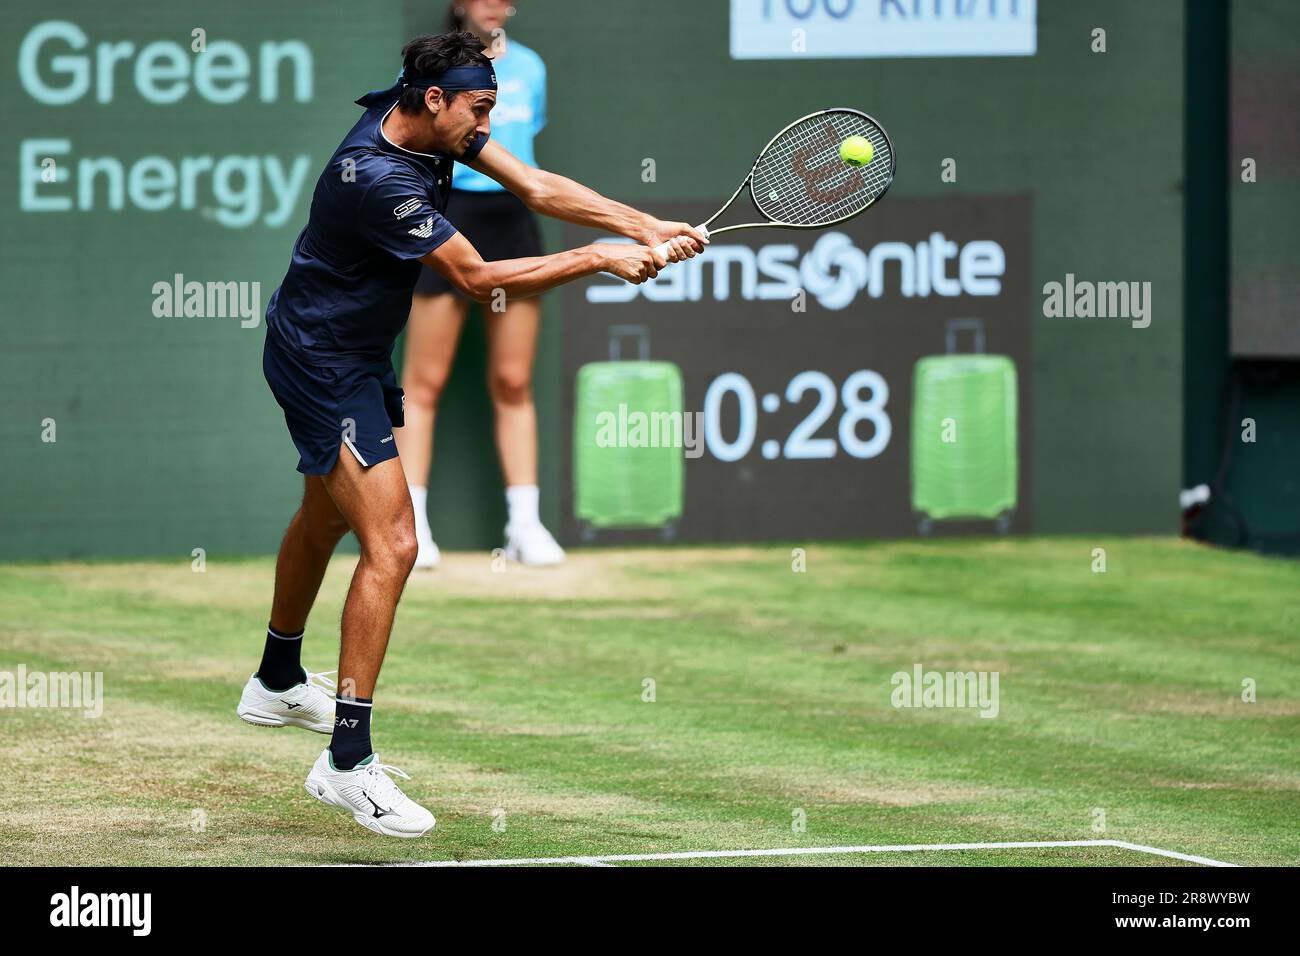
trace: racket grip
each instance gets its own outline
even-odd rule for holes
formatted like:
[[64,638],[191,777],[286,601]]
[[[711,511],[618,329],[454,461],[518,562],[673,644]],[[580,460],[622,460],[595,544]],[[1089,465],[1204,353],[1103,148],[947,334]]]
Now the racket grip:
[[[664,242],[655,247],[655,251],[666,257],[669,249],[669,242]],[[694,227],[707,239],[709,236],[709,231],[704,224]]]

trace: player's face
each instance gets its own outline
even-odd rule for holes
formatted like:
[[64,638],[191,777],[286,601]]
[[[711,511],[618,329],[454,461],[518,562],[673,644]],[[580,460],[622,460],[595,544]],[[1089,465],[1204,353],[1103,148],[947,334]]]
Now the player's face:
[[466,91],[457,96],[449,105],[438,112],[435,118],[435,129],[439,140],[446,152],[454,156],[460,156],[480,133],[486,134],[490,133],[489,113],[495,103],[496,95],[494,91]]

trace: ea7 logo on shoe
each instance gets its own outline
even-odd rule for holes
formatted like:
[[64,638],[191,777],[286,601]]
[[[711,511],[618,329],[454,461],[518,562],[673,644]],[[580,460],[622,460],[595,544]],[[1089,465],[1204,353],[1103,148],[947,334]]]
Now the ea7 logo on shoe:
[[421,204],[421,200],[417,198],[413,198],[406,201],[394,208],[393,213],[397,219],[403,218],[420,208]]
[[335,726],[343,726],[354,730],[358,724],[358,719],[349,719],[345,717],[338,717],[336,720]]
[[56,927],[131,927],[135,936],[148,936],[151,931],[151,893],[81,893],[78,886],[73,885],[69,893],[56,893],[51,898],[50,925]]
[[433,225],[433,217],[431,216],[422,224],[415,228],[408,230],[408,233],[419,238],[427,238],[431,237]]

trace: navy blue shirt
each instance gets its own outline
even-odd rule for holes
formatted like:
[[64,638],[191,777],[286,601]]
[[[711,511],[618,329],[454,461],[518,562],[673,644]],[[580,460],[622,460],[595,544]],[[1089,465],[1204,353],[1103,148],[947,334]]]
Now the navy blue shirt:
[[[307,224],[296,240],[288,273],[267,304],[267,327],[283,345],[316,366],[346,367],[389,359],[396,339],[408,319],[412,293],[422,267],[418,260],[450,238],[457,230],[443,217],[451,188],[453,160],[450,155],[417,153],[391,143],[382,131],[382,122],[394,107],[369,109],[340,144],[316,183]],[[488,141],[480,134],[461,159],[472,160]]]

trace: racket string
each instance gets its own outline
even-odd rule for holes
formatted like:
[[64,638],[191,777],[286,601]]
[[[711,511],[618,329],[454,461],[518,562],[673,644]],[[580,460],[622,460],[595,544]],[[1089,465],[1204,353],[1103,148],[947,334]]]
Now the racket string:
[[[775,221],[800,226],[819,226],[841,221],[861,211],[882,195],[892,182],[894,167],[892,148],[883,130],[864,114],[843,110],[812,115],[785,131],[774,140],[757,160],[751,179],[751,197],[761,212]],[[850,166],[839,157],[840,142],[851,136],[863,136],[873,145],[872,161],[861,167]]]

